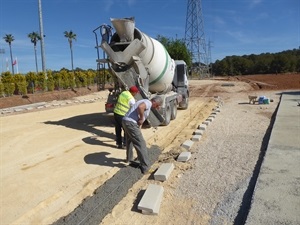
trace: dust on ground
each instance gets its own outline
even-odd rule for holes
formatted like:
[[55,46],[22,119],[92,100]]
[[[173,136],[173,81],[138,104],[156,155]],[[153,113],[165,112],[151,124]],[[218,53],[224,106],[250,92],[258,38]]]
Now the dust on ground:
[[[49,224],[70,212],[87,196],[92,195],[94,190],[110,178],[121,168],[127,166],[124,162],[124,152],[115,149],[114,132],[112,117],[104,113],[104,98],[94,103],[68,106],[1,117],[1,198],[4,204],[0,219],[9,224]],[[178,111],[178,118],[168,126],[142,130],[148,145],[156,144],[162,149],[162,153],[158,161],[152,166],[156,167],[162,162],[172,162],[181,150],[180,145],[184,140],[189,139],[199,123],[207,118],[216,104],[213,96],[221,96],[225,104],[230,102],[233,96],[238,96],[237,101],[249,108],[247,94],[262,95],[270,95],[278,90],[299,89],[300,74],[288,74],[286,75],[266,75],[218,78],[209,80],[190,80],[190,106],[188,110]],[[181,177],[188,171],[193,171],[193,164],[176,164],[176,169],[169,180],[163,184],[165,188],[164,203],[161,208],[161,214],[157,217],[142,214],[136,210],[136,197],[139,191],[145,189],[152,179],[148,177],[144,177],[132,187],[124,198],[101,223],[106,224],[134,224],[146,224],[147,220],[154,224],[171,224],[175,221],[186,223],[190,221],[202,221],[204,225],[211,219],[207,213],[200,216],[192,212],[196,203],[192,199],[178,198],[174,192],[177,187]],[[26,101],[49,101],[58,98],[57,93],[38,94],[31,96]],[[12,101],[7,98],[0,98],[1,107],[11,107],[20,104],[25,100],[20,96],[14,96]],[[69,99],[70,95],[78,97],[80,92],[67,94],[63,91],[59,95],[59,99]],[[256,109],[258,114],[270,119],[272,111]],[[103,97],[107,92],[92,92]]]

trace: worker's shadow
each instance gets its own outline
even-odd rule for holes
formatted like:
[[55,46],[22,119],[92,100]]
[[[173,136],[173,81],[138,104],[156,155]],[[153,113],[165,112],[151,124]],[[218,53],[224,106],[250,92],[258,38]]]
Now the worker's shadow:
[[[87,144],[94,145],[96,145],[110,147],[115,148],[116,146],[115,144],[111,144],[106,142],[111,142],[115,143],[115,141],[103,141],[102,142],[101,137],[95,136],[89,136],[91,137],[86,137],[81,140]],[[103,135],[102,137],[104,137]]]
[[90,164],[100,165],[105,166],[113,167],[117,167],[122,168],[127,166],[124,164],[124,160],[117,158],[112,158],[106,157],[111,154],[107,152],[96,152],[98,153],[94,153],[86,155],[84,158],[85,163]]
[[57,121],[48,121],[44,122],[45,124],[54,125],[64,126],[68,128],[84,131],[85,131],[92,134],[92,136],[91,137],[87,137],[82,139],[85,143],[95,145],[99,145],[111,147],[115,147],[115,145],[113,144],[106,143],[107,141],[102,141],[101,138],[111,139],[113,141],[108,141],[109,142],[113,142],[115,141],[115,137],[114,133],[110,133],[101,128],[110,127],[114,127],[114,119],[112,115],[105,113],[94,113],[92,114],[86,114],[72,117],[65,119],[64,119]]

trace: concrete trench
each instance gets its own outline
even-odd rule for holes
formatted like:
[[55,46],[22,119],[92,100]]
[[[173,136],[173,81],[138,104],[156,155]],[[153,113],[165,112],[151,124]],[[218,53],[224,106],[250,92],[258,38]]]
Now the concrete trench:
[[[131,166],[126,166],[128,167],[121,168],[113,177],[108,180],[101,186],[97,188],[94,192],[93,196],[88,197],[83,200],[81,204],[70,213],[53,223],[53,225],[83,225],[87,224],[92,225],[99,225],[105,216],[112,211],[113,208],[125,197],[129,190],[137,181],[141,179],[143,175],[139,169]],[[152,146],[149,150],[149,156],[151,165],[156,161],[161,153],[161,151],[158,146]]]

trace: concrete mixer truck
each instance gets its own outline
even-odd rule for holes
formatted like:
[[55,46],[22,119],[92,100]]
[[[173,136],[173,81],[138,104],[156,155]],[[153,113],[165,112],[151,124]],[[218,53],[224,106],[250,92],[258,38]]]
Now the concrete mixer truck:
[[[167,125],[176,118],[177,112],[177,108],[182,109],[187,109],[189,101],[189,92],[187,74],[187,64],[182,60],[178,60],[174,61],[170,56],[163,45],[156,40],[148,36],[135,27],[135,23],[134,18],[121,18],[123,19],[111,18],[112,27],[104,24],[94,30],[96,38],[96,48],[101,48],[105,54],[104,58],[100,60],[98,52],[98,69],[100,64],[107,63],[109,67],[109,70],[115,81],[114,88],[110,92],[106,104],[106,112],[112,112],[119,93],[124,90],[128,90],[133,85],[137,86],[140,92],[135,97],[137,100],[142,99],[150,99],[156,95],[158,95],[163,99],[163,103],[159,110],[152,110],[147,120],[149,126]],[[98,31],[102,38],[101,45],[98,44]]]

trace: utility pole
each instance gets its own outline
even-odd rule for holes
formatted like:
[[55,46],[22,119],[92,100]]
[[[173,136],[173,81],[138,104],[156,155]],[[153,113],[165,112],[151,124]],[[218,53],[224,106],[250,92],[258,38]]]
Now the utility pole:
[[40,33],[41,41],[40,39],[41,49],[42,66],[42,69],[45,75],[47,76],[46,73],[45,57],[44,36],[45,38],[43,28],[42,9],[41,0],[38,0],[38,7],[39,17]]
[[207,45],[205,40],[203,20],[202,15],[202,11],[201,0],[188,0],[186,20],[185,33],[185,43],[188,49],[192,55],[192,62],[193,64],[192,68],[192,72],[198,74],[200,79],[205,77],[209,77],[209,69],[208,60]]
[[1,69],[2,73],[4,72],[3,67],[3,57],[5,53],[5,49],[4,48],[0,48],[0,54],[2,55],[1,59],[2,71]]

